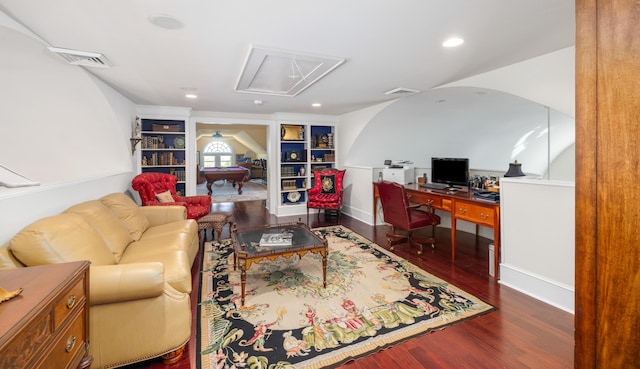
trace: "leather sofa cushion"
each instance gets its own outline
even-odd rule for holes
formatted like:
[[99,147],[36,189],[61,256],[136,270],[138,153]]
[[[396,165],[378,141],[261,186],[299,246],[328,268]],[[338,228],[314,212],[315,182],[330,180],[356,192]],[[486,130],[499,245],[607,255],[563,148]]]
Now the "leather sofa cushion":
[[111,209],[116,215],[126,226],[133,240],[137,241],[149,227],[149,222],[140,208],[134,201],[123,193],[112,193],[99,199],[99,201]]
[[133,242],[122,257],[120,265],[136,263],[160,262],[164,267],[164,281],[180,292],[190,294],[192,289],[191,270],[191,261],[187,252],[178,250],[168,250],[164,248],[153,248],[154,244],[139,245]]
[[144,238],[152,236],[154,237],[159,236],[178,233],[195,234],[197,235],[198,229],[197,223],[192,220],[180,220],[159,225],[148,228],[143,237]]
[[186,251],[192,264],[198,252],[200,243],[198,237],[197,223],[192,220],[185,220],[165,224],[149,228],[139,240],[131,244],[130,247],[134,245],[138,248],[142,245],[150,245],[149,247],[153,249],[157,249],[158,245],[162,245],[164,249],[168,249]]
[[58,215],[40,219],[24,228],[10,240],[9,247],[16,258],[27,266],[33,266],[84,260],[90,260],[93,265],[112,265],[116,263],[115,257],[98,232],[80,215],[71,213],[63,213]]
[[128,230],[122,221],[117,217],[113,211],[97,200],[93,200],[75,205],[66,210],[65,212],[78,214],[84,218],[98,233],[102,237],[114,256],[117,262],[119,262],[125,249],[133,240]]

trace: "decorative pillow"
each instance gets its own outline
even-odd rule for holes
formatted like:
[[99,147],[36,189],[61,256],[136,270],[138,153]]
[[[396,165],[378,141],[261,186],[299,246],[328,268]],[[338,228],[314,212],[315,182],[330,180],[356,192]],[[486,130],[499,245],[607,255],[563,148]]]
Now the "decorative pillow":
[[159,202],[164,203],[174,202],[175,201],[172,197],[171,193],[168,189],[167,191],[161,193],[155,194],[156,197]]
[[336,178],[335,175],[322,175],[320,176],[321,182],[321,189],[322,187],[321,193],[329,193],[334,194],[336,193],[335,182]]

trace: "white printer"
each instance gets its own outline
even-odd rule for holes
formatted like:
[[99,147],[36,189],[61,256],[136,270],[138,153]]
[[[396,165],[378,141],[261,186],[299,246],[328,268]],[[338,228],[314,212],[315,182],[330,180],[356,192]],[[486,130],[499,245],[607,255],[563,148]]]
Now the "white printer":
[[383,168],[383,180],[388,181],[395,182],[404,185],[414,183],[415,179],[415,169],[413,164],[411,161],[403,160],[385,160],[385,168]]

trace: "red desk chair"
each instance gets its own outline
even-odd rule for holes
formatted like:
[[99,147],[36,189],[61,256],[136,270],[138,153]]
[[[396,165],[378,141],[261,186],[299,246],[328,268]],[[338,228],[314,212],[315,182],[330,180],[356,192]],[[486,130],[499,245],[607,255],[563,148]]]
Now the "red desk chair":
[[[387,240],[390,250],[394,250],[394,245],[400,243],[408,242],[419,247],[418,255],[423,253],[423,243],[431,243],[432,247],[435,248],[435,227],[440,224],[441,220],[439,216],[435,214],[433,209],[430,203],[410,204],[403,186],[394,182],[383,181],[378,183],[378,189],[384,214],[384,221],[392,226],[392,232],[386,234]],[[417,237],[412,236],[412,232],[418,229],[432,226],[432,237],[429,238]],[[424,206],[425,210],[417,209]],[[403,231],[401,234],[397,230]]]
[[316,170],[314,173],[315,182],[313,188],[307,190],[307,220],[309,216],[309,209],[316,209],[333,210],[337,211],[339,218],[340,214],[340,210],[343,202],[343,191],[342,184],[344,175],[346,170],[339,170],[332,168],[322,170],[320,171]]
[[187,218],[197,220],[203,216],[209,214],[211,207],[211,198],[208,196],[183,196],[177,195],[176,190],[177,178],[173,175],[164,173],[152,172],[148,172],[137,175],[132,182],[132,188],[139,193],[143,206],[156,206],[181,205],[186,207],[187,211]]

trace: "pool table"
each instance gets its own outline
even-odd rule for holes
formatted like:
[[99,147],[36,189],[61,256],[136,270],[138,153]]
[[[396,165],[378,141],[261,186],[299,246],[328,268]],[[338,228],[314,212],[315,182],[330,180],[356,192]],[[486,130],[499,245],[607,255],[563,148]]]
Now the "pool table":
[[242,194],[242,190],[244,178],[249,176],[249,170],[245,168],[241,167],[233,167],[217,168],[213,167],[211,168],[201,168],[201,175],[204,176],[207,182],[208,195],[211,196],[212,192],[212,185],[215,181],[219,180],[223,180],[232,181],[233,188],[238,184],[238,194]]

